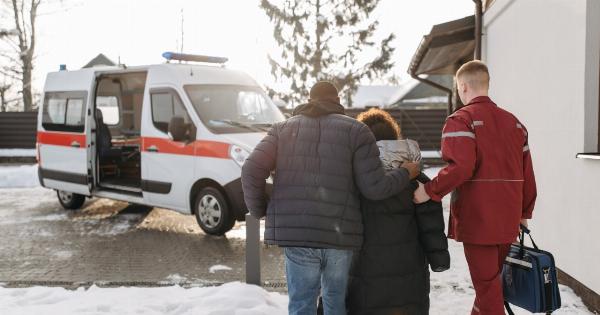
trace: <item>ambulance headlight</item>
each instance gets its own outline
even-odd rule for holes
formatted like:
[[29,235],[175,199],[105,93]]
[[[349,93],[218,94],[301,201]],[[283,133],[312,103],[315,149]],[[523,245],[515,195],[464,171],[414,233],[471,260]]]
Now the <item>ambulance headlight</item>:
[[241,167],[244,163],[245,161],[248,157],[250,153],[246,150],[236,145],[231,145],[230,150],[230,157]]

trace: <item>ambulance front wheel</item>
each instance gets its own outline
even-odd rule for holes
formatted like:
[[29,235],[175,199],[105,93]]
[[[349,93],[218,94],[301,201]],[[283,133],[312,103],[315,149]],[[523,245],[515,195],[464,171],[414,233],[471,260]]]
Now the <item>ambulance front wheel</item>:
[[221,191],[213,187],[205,187],[198,192],[195,201],[195,216],[199,225],[204,232],[211,235],[222,235],[231,230],[235,223],[235,220],[232,212],[224,196]]
[[79,209],[84,204],[85,200],[86,197],[83,195],[69,192],[60,190],[57,190],[57,195],[60,203],[63,207],[63,208],[71,210]]

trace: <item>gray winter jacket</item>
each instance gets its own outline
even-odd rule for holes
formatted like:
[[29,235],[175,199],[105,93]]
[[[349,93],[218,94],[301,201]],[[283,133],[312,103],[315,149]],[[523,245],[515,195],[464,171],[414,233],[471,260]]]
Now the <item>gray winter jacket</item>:
[[[343,114],[343,107],[337,103],[319,102],[304,105],[298,108],[294,117],[274,125],[268,134],[257,146],[245,162],[242,171],[242,183],[246,205],[253,216],[259,218],[266,216],[265,243],[286,246],[322,248],[357,249],[363,244],[363,227],[360,209],[360,194],[371,200],[385,199],[403,190],[409,184],[408,171],[402,168],[385,172],[379,157],[379,151],[373,135],[367,126]],[[273,185],[270,201],[265,195],[265,181],[273,173]]]

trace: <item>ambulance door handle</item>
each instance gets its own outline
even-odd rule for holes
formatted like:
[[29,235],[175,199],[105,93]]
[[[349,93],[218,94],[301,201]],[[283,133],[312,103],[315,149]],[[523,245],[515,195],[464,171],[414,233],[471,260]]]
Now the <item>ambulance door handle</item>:
[[153,145],[147,148],[148,153],[149,152],[158,152],[158,147],[154,145]]
[[75,141],[74,141],[69,145],[72,147],[76,148],[80,148],[81,146],[79,142]]

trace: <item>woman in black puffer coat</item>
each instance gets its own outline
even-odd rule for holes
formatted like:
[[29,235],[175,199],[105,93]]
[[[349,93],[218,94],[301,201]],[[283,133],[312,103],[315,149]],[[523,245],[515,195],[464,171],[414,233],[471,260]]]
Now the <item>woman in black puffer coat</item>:
[[[414,181],[410,186],[396,196],[380,201],[361,199],[361,206],[364,228],[364,241],[361,251],[355,254],[351,268],[347,302],[349,314],[386,314],[417,315],[429,313],[429,293],[430,289],[428,265],[437,272],[449,269],[450,263],[447,240],[444,230],[442,204],[431,201],[418,205],[413,204],[413,194],[418,182]],[[359,115],[358,119],[370,127],[378,141],[382,162],[386,168],[396,167],[406,160],[420,160],[420,152],[416,142],[409,140],[400,140],[400,129],[395,120],[386,112],[374,108]],[[422,173],[418,180],[424,182],[430,180]]]

